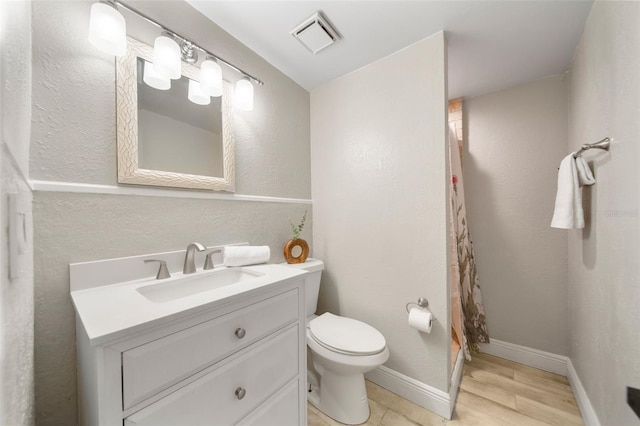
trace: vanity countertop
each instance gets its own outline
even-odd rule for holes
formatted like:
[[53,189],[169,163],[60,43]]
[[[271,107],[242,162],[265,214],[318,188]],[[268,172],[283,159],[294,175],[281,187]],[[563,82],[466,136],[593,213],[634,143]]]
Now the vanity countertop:
[[135,333],[149,330],[159,325],[185,317],[195,315],[216,305],[234,302],[250,293],[258,292],[263,288],[307,273],[298,269],[276,264],[264,264],[244,267],[240,269],[256,276],[250,279],[166,301],[156,302],[150,300],[140,292],[141,288],[153,285],[170,285],[191,280],[204,280],[228,269],[239,269],[220,266],[208,271],[199,270],[193,274],[185,275],[179,273],[166,280],[143,279],[73,291],[71,295],[77,315],[81,321],[92,346],[116,340]]

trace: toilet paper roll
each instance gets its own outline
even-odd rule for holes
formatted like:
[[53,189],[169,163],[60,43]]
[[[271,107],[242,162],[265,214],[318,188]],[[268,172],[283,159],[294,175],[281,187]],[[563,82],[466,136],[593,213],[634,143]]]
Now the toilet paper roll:
[[433,315],[428,309],[418,308],[412,308],[409,313],[408,320],[408,325],[413,328],[417,329],[418,331],[426,333],[430,333],[432,327],[432,323]]

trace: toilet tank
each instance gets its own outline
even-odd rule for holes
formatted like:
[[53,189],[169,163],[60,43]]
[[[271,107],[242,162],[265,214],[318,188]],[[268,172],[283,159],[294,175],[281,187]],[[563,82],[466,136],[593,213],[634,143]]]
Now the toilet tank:
[[294,264],[287,264],[287,266],[302,269],[308,271],[309,273],[305,280],[305,290],[306,308],[307,318],[316,312],[322,271],[324,270],[324,265],[322,261],[317,259],[309,258],[304,263]]

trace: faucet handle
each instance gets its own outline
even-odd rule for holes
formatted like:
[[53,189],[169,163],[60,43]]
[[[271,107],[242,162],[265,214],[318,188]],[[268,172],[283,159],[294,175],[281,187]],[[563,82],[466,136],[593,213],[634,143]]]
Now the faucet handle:
[[214,268],[214,264],[212,258],[212,256],[216,253],[220,253],[223,251],[220,249],[216,249],[206,254],[205,264],[204,265],[203,270],[209,270]]
[[157,280],[169,278],[171,277],[167,267],[166,261],[162,260],[154,259],[148,259],[144,260],[145,263],[154,262],[159,262],[160,266],[157,274],[156,277]]

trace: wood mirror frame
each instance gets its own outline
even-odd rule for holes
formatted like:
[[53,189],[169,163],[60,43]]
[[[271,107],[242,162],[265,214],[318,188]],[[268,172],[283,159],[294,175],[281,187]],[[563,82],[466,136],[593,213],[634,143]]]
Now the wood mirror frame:
[[[150,62],[154,61],[152,47],[129,37],[126,55],[117,58],[116,63],[117,166],[118,182],[122,184],[145,185],[235,192],[235,166],[231,98],[232,90],[231,85],[228,81],[223,81],[222,110],[222,131],[223,177],[197,175],[159,170],[140,169],[138,159],[138,70],[137,63],[138,57]],[[182,62],[182,75],[194,80],[199,81],[199,69],[195,66]]]

